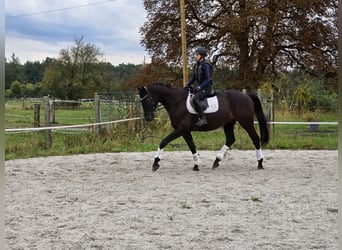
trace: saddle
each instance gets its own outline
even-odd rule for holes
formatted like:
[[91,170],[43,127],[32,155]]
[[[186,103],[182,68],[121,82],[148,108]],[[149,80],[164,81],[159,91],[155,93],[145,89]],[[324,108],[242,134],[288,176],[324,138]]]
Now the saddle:
[[[218,111],[219,107],[218,103],[218,99],[215,92],[213,92],[210,96],[206,97],[202,100],[201,99],[200,104],[205,114],[206,113],[213,113]],[[189,93],[186,100],[186,105],[188,112],[194,114],[198,114],[193,103],[193,100],[194,94],[192,94],[189,90]]]

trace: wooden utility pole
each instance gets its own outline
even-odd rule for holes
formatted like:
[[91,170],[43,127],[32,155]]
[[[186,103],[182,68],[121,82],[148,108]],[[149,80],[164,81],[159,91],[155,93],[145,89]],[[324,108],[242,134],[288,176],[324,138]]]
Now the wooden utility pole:
[[180,0],[180,7],[181,25],[181,32],[182,50],[183,68],[183,86],[187,86],[186,85],[188,81],[188,69],[187,54],[186,35],[186,31],[185,12],[185,5],[184,0]]

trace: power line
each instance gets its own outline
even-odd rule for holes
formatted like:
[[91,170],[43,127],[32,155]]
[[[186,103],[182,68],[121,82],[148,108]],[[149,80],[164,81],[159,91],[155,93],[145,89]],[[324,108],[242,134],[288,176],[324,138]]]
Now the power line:
[[54,12],[67,10],[79,8],[85,7],[93,5],[97,5],[109,2],[112,2],[116,0],[106,0],[108,1],[104,1],[98,2],[90,3],[82,5],[73,6],[62,8],[50,10],[43,11],[37,12],[35,12],[23,14],[11,16],[6,16],[5,19],[10,19],[23,17],[35,15],[49,13]]

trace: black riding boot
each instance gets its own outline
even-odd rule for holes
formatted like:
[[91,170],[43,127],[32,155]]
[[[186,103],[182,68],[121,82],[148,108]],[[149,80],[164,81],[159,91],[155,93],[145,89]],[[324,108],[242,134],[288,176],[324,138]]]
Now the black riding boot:
[[199,100],[195,99],[194,102],[194,104],[196,108],[196,110],[199,114],[199,121],[194,125],[198,126],[202,126],[207,124],[207,122],[206,118],[204,114],[204,112],[200,104]]

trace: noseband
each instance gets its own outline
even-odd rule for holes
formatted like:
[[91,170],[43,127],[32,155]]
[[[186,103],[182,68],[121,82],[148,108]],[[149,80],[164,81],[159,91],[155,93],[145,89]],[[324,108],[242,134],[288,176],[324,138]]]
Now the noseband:
[[147,87],[144,87],[144,88],[146,91],[146,95],[144,97],[140,98],[140,100],[141,104],[144,100],[146,100],[150,103],[151,103],[153,107],[153,111],[155,112],[157,108],[157,104],[154,103],[152,96],[149,91]]

